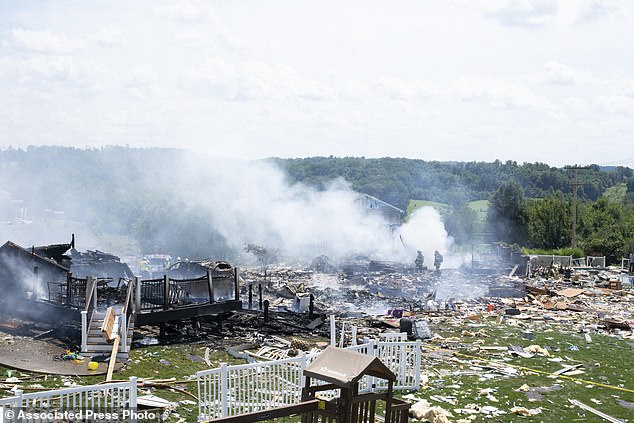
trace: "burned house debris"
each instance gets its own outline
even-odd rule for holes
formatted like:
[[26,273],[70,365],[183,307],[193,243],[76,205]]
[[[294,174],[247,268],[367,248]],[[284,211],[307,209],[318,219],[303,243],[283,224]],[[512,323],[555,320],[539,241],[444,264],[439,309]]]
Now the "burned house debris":
[[[74,311],[82,323],[82,355],[93,357],[107,356],[126,361],[132,349],[150,342],[194,344],[206,354],[191,355],[191,360],[208,360],[209,350],[228,354],[262,368],[282,362],[289,366],[304,357],[307,374],[314,381],[305,386],[306,397],[301,399],[301,385],[290,409],[306,401],[326,401],[324,415],[337,416],[343,409],[355,415],[357,405],[370,415],[373,405],[364,401],[369,398],[385,401],[392,397],[384,392],[360,392],[368,387],[365,377],[392,379],[390,374],[417,373],[420,385],[398,385],[421,390],[404,396],[415,405],[392,400],[392,421],[407,421],[407,409],[419,416],[448,412],[446,404],[456,405],[461,399],[433,391],[461,373],[477,375],[482,380],[517,377],[521,372],[511,370],[510,360],[535,360],[542,356],[551,358],[558,351],[534,341],[553,328],[572,331],[589,346],[598,334],[632,340],[631,322],[634,310],[630,275],[619,269],[600,266],[579,266],[569,260],[538,257],[503,260],[499,256],[477,259],[478,265],[447,266],[442,272],[418,268],[412,260],[407,265],[358,255],[336,262],[324,255],[316,257],[309,266],[272,265],[239,269],[226,262],[214,260],[183,261],[173,264],[162,276],[153,279],[123,278],[115,294],[109,295],[108,284],[92,276],[67,278],[60,268],[58,306]],[[388,372],[377,363],[376,356],[356,360],[367,364],[351,379],[342,380],[335,365],[329,382],[341,392],[338,402],[316,397],[326,390],[313,382],[324,374],[316,357],[329,344],[365,353],[397,351],[396,345],[407,346],[407,353],[399,350],[390,357],[405,357],[407,361],[383,361]],[[456,415],[498,416],[502,413],[539,413],[538,407],[508,407],[492,402],[476,409],[460,405],[450,410]],[[516,328],[528,343],[522,344],[515,339],[511,345],[486,344],[495,330],[505,333],[497,341],[506,342],[506,332]],[[253,391],[254,378],[243,377],[223,394],[231,398]],[[556,377],[584,369],[570,358],[575,352],[567,346],[558,359],[567,364]],[[247,402],[253,415],[266,416],[271,412],[256,395]],[[198,405],[213,418],[219,417],[217,404],[206,396]],[[53,247],[40,259],[50,264],[65,255]],[[499,362],[483,364],[460,354],[492,356]],[[526,394],[548,396],[550,387],[527,387]],[[211,361],[201,372],[222,374]],[[116,348],[102,336],[105,325],[111,339],[120,340]],[[253,368],[236,365],[245,374],[260,374]],[[258,391],[280,396],[270,384]],[[494,396],[490,393],[475,397],[481,403]],[[20,249],[32,260],[37,250]],[[108,262],[117,259],[88,252]],[[471,389],[461,382],[452,389]],[[222,324],[219,328],[213,317],[222,316]],[[456,365],[451,372],[441,366]],[[239,409],[246,413],[246,400]],[[450,255],[446,263],[456,263]],[[422,397],[436,404],[423,403]]]
[[72,248],[70,254],[71,261],[70,272],[75,276],[81,278],[85,278],[89,276],[102,279],[109,278],[116,282],[123,278],[133,279],[134,275],[127,264],[121,262],[120,258],[114,255],[102,252],[98,250],[92,251],[80,252]]
[[[66,281],[69,270],[67,257],[62,254],[70,248],[70,244],[65,244],[61,246],[37,247],[26,249],[8,240],[0,249],[0,283],[3,289],[3,294],[0,298],[0,309],[5,313],[36,311],[25,305],[29,301],[33,301],[39,298],[44,298],[47,294],[49,282],[62,282]],[[58,262],[51,257],[58,258]]]
[[164,324],[170,321],[178,321],[206,316],[218,316],[241,308],[241,302],[238,297],[238,270],[226,262],[208,260],[196,262],[178,262],[160,277],[155,279],[143,279],[134,276],[127,265],[116,256],[98,251],[80,252],[74,249],[74,236],[71,243],[50,245],[25,249],[10,241],[0,248],[0,284],[7,293],[0,298],[2,312],[6,318],[20,317],[40,321],[51,321],[81,324],[81,351],[105,353],[114,347],[106,340],[95,334],[101,333],[101,327],[108,319],[116,323],[112,329],[128,336],[120,336],[122,344],[117,357],[125,360],[132,338],[132,328],[144,325]]
[[386,202],[367,194],[359,194],[355,200],[358,206],[368,213],[376,213],[384,219],[390,227],[396,227],[400,225],[405,214],[405,211]]

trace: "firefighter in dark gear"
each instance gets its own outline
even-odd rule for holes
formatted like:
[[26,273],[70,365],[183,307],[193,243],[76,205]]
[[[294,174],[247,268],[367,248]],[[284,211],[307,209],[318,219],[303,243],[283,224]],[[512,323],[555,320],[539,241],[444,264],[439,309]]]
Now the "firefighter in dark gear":
[[437,249],[434,253],[434,266],[437,272],[438,272],[443,261],[443,257],[439,252]]
[[418,272],[422,272],[424,269],[424,265],[423,267],[424,261],[424,257],[421,251],[419,250],[417,250],[417,256],[415,260],[415,265]]

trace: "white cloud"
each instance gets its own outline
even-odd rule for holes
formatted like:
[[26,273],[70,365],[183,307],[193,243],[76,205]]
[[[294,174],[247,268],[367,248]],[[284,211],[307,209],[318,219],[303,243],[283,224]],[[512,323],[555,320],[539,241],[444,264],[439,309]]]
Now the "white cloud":
[[495,108],[540,108],[547,109],[552,107],[549,101],[536,95],[527,87],[506,82],[495,80],[488,78],[477,78],[469,77],[458,80],[454,86],[456,92],[463,100],[481,100]]
[[206,5],[198,1],[186,0],[182,0],[174,2],[166,3],[154,7],[153,12],[158,15],[164,17],[176,20],[188,22],[204,20],[209,18],[211,14]]
[[573,85],[585,78],[582,74],[571,67],[556,61],[549,61],[544,64],[544,71],[541,75],[542,82],[558,85]]
[[455,0],[457,4],[474,8],[487,16],[495,19],[504,25],[526,27],[564,27],[600,19],[618,12],[619,4],[616,0]]
[[115,28],[109,28],[97,32],[94,36],[94,40],[99,44],[106,47],[118,47],[123,46],[127,44],[127,37],[121,29]]
[[634,98],[628,96],[618,95],[611,95],[609,96],[601,96],[597,97],[597,101],[599,105],[602,109],[608,113],[613,114],[617,114],[634,115]]
[[192,28],[185,28],[184,30],[178,33],[175,37],[176,41],[180,42],[180,43],[189,47],[196,48],[201,48],[208,47],[212,42],[212,36],[205,32],[201,30]]
[[380,78],[376,83],[375,87],[377,91],[376,94],[387,96],[389,98],[395,100],[414,100],[427,99],[433,96],[438,95],[439,91],[434,85],[428,82],[414,81],[415,82],[405,81],[397,77],[389,76]]
[[78,82],[84,79],[85,75],[84,71],[74,58],[67,56],[47,56],[37,55],[22,59],[10,58],[6,58],[0,62],[0,74],[15,82],[26,84],[34,83],[39,86],[41,82]]
[[283,65],[273,66],[260,61],[250,61],[234,64],[222,58],[212,58],[189,72],[189,77],[196,81],[203,82],[213,95],[229,100],[250,100],[296,98],[308,100],[331,100],[336,96],[330,87],[316,80],[301,77],[293,68]]
[[70,38],[63,34],[54,33],[49,31],[35,31],[16,28],[11,30],[13,45],[20,49],[24,49],[29,51],[47,54],[68,54],[73,53],[79,50],[83,47],[83,43],[78,40]]
[[621,83],[623,93],[628,96],[634,98],[634,78],[630,78],[623,80]]
[[[209,140],[215,140],[213,154],[249,157],[324,155],[398,156],[437,160],[465,159],[557,160],[560,155],[528,151],[522,146],[539,139],[555,153],[563,139],[596,144],[609,132],[614,143],[626,149],[632,136],[633,60],[625,53],[633,36],[634,6],[629,2],[618,3],[618,14],[613,2],[570,0],[460,0],[433,2],[406,0],[396,8],[384,2],[327,2],[316,7],[305,2],[209,2],[205,0],[114,1],[113,6],[43,0],[35,5],[30,2],[6,2],[2,15],[5,32],[0,41],[0,86],[3,121],[0,143],[21,145],[64,142],[173,146],[209,151]],[[590,148],[574,148],[577,162],[591,162]],[[493,141],[516,140],[516,145],[491,148]],[[7,111],[20,110],[20,120]]]

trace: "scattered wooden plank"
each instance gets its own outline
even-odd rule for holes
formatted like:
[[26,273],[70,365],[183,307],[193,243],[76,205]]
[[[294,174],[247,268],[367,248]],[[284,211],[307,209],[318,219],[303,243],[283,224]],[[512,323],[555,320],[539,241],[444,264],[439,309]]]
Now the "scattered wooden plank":
[[570,403],[577,406],[598,416],[610,422],[617,423],[624,423],[624,420],[618,419],[610,416],[585,404],[580,402],[580,401],[573,399],[569,399]]
[[575,364],[577,365],[566,366],[563,368],[557,371],[553,372],[553,375],[559,375],[564,374],[570,371],[578,368],[584,365],[582,364]]
[[105,314],[104,320],[101,327],[101,330],[105,338],[108,342],[112,341],[117,334],[113,334],[113,330],[116,316],[115,310],[111,307],[108,307]]
[[583,293],[584,293],[585,289],[571,288],[566,288],[566,289],[559,291],[557,291],[557,294],[566,297],[566,298],[570,298],[575,297]]
[[508,276],[511,277],[513,276],[519,266],[520,265],[515,265],[510,272]]
[[118,350],[119,346],[120,338],[119,336],[115,335],[116,336],[113,343],[111,356],[110,356],[108,369],[106,379],[106,381],[110,381],[112,378],[112,376],[114,369],[116,361],[116,357]]

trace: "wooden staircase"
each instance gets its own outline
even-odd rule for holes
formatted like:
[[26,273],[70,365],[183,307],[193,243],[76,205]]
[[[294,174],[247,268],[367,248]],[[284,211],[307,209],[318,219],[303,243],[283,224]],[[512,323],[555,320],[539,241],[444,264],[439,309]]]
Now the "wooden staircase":
[[[88,328],[86,350],[81,353],[85,355],[89,354],[110,356],[113,346],[112,342],[107,341],[101,329],[103,323],[106,315],[106,312],[94,310]],[[127,361],[134,330],[134,323],[132,319],[127,328],[127,347],[124,351],[122,340],[119,345],[119,350],[116,357],[118,362]]]

